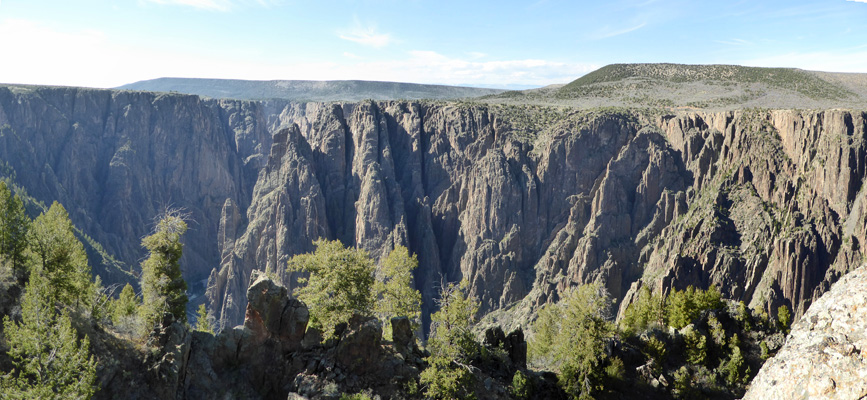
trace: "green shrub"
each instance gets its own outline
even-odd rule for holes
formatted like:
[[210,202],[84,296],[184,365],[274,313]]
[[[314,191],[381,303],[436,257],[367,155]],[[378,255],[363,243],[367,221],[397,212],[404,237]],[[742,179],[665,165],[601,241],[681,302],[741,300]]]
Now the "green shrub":
[[611,302],[608,295],[600,285],[584,285],[563,294],[563,298],[556,304],[548,304],[540,310],[539,315],[532,328],[533,333],[529,345],[530,355],[534,362],[558,371],[560,384],[570,396],[577,399],[589,398],[603,388],[605,374],[602,366],[604,355],[603,350],[605,342],[614,335],[614,327],[607,319]]
[[310,326],[323,332],[324,339],[334,338],[335,326],[349,321],[353,314],[372,315],[374,302],[372,287],[374,283],[374,263],[363,249],[345,248],[341,242],[321,239],[314,242],[316,249],[314,253],[296,255],[288,261],[288,270],[292,272],[309,272],[309,278],[300,278],[299,282],[305,286],[295,289],[294,294],[309,307],[310,315]]
[[707,360],[707,337],[693,328],[687,328],[684,333],[684,339],[686,346],[686,359],[688,363],[698,365],[706,364]]
[[790,329],[791,319],[791,315],[790,311],[788,307],[782,304],[777,310],[777,317],[778,327],[784,334],[788,334]]
[[514,373],[511,385],[509,390],[511,394],[515,397],[519,399],[528,399],[532,397],[533,393],[533,384],[531,380],[522,372],[519,370]]
[[432,323],[431,332],[427,345],[430,355],[425,359],[429,366],[420,374],[420,383],[426,387],[425,393],[427,397],[439,399],[467,398],[474,397],[472,386],[474,378],[470,360],[477,355],[479,346],[475,341],[471,330],[479,304],[477,300],[464,294],[470,284],[465,280],[458,285],[450,284],[442,290],[440,302],[440,310],[431,316]]

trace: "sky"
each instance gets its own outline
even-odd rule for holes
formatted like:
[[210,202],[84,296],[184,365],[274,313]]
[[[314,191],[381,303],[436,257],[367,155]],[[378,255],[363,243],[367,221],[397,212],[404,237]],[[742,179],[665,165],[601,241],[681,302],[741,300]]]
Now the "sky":
[[598,0],[592,1],[541,0],[537,1],[363,0],[0,0],[0,82],[107,88],[158,77],[178,77],[274,80],[279,79],[334,80],[356,79],[509,88],[523,88],[566,83],[609,63],[644,63],[731,64],[844,72],[867,72],[867,0],[773,1]]

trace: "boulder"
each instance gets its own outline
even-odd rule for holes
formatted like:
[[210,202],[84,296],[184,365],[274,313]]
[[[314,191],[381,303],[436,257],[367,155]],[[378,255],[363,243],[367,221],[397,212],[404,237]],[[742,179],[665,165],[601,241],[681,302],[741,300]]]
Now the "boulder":
[[296,299],[289,298],[287,289],[276,283],[263,272],[255,270],[251,277],[251,284],[248,289],[247,294],[248,303],[245,315],[244,327],[250,330],[254,341],[259,342],[269,339],[274,339],[280,343],[284,352],[299,350],[304,338],[309,317],[309,312],[305,304]]
[[744,399],[860,399],[867,395],[867,319],[867,266],[863,266],[845,276],[807,310],[804,316],[794,324],[785,344],[777,354],[766,362],[753,381]]
[[336,347],[336,361],[348,370],[359,375],[371,372],[370,367],[378,361],[381,350],[380,344],[382,336],[382,330],[378,321],[372,317],[365,317],[355,314],[350,320]]

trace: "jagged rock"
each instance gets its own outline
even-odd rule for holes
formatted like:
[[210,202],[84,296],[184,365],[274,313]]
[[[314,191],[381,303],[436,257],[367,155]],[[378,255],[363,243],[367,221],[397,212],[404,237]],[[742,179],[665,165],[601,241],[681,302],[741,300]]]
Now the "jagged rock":
[[409,348],[415,344],[415,335],[412,329],[411,321],[406,317],[395,317],[390,320],[392,329],[392,339],[395,344],[404,348]]
[[361,374],[371,372],[370,367],[378,362],[381,351],[382,330],[377,320],[371,317],[363,317],[355,314],[350,320],[345,330],[341,335],[336,348],[336,361],[351,372]]
[[483,345],[492,348],[500,347],[505,350],[510,360],[517,368],[526,368],[527,354],[527,344],[524,338],[523,330],[519,327],[514,331],[506,335],[498,325],[485,330]]
[[836,280],[862,262],[867,235],[867,191],[863,190],[867,167],[867,113],[848,110],[756,110],[679,112],[651,117],[638,112],[575,111],[528,130],[521,127],[512,109],[493,106],[419,102],[363,102],[359,104],[258,102],[201,99],[195,96],[70,88],[4,87],[0,89],[0,158],[28,193],[43,202],[61,201],[75,224],[126,266],[118,269],[91,244],[90,257],[105,283],[135,281],[129,271],[144,255],[139,242],[166,204],[186,208],[195,222],[185,237],[184,274],[196,295],[202,290],[200,282],[208,276],[207,299],[221,331],[243,322],[246,310],[245,294],[253,269],[271,269],[290,290],[297,277],[285,272],[285,261],[294,254],[311,251],[315,238],[339,239],[379,257],[402,244],[420,257],[414,283],[423,295],[423,326],[428,326],[441,283],[468,279],[471,293],[481,300],[481,314],[516,305],[506,331],[526,322],[536,309],[578,283],[601,282],[624,309],[641,285],[664,291],[689,285],[718,286],[725,295],[774,314],[779,305],[789,305],[797,318]]
[[826,293],[813,303],[800,320],[793,325],[784,345],[775,356],[767,361],[752,382],[744,399],[859,399],[867,395],[867,317],[867,266],[862,266],[841,279]]
[[290,299],[286,288],[276,283],[263,272],[254,270],[251,279],[251,283],[247,291],[248,304],[244,325],[260,341],[273,338],[281,343],[284,352],[293,351],[301,348],[309,319],[309,312],[306,305],[296,299]]

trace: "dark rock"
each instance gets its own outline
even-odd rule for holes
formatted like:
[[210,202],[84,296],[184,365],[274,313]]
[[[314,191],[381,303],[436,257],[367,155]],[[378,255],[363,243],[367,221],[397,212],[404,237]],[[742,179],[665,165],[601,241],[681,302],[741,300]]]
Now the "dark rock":
[[392,339],[395,344],[403,348],[411,348],[415,343],[415,335],[412,329],[411,321],[406,317],[395,317],[391,319],[392,335]]
[[382,330],[378,321],[374,318],[354,315],[350,320],[345,331],[341,336],[336,347],[336,361],[349,371],[358,374],[371,373],[371,367],[378,362],[381,351]]

